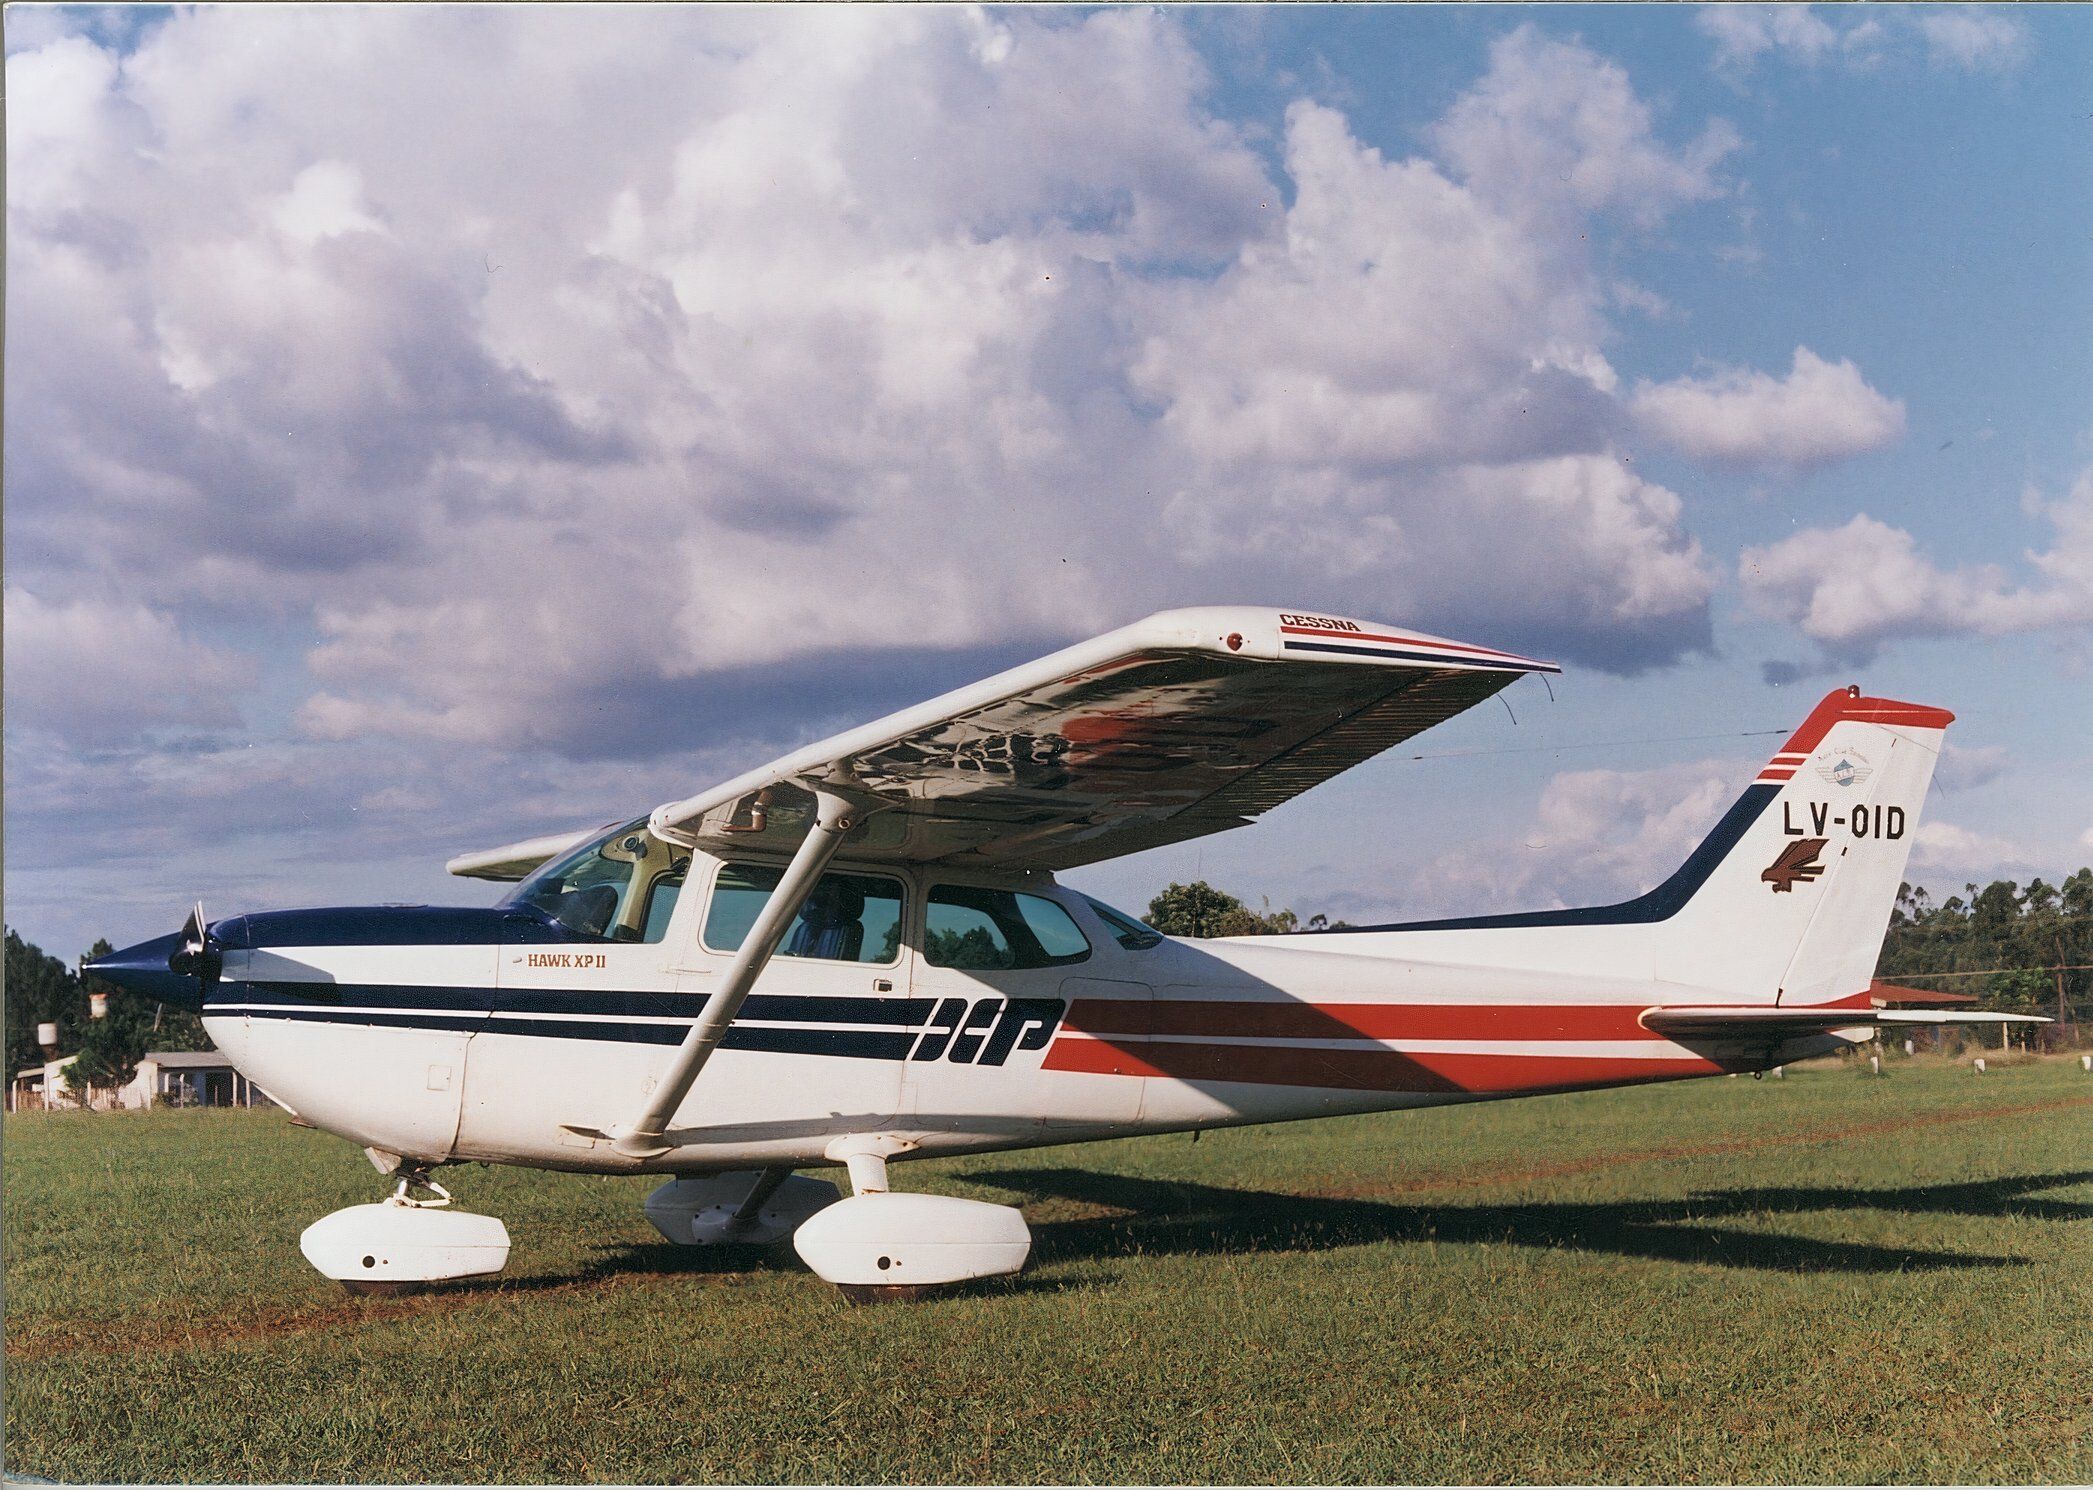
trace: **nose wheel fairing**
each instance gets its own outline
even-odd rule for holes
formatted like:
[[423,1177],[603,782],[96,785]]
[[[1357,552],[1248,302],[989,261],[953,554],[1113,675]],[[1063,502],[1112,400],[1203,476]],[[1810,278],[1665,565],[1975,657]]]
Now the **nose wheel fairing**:
[[[385,1296],[413,1292],[432,1283],[452,1282],[499,1273],[506,1264],[511,1244],[505,1226],[498,1218],[448,1208],[452,1196],[423,1173],[404,1173],[394,1194],[383,1202],[344,1208],[309,1226],[300,1236],[300,1251],[321,1274],[342,1283],[352,1292]],[[416,1199],[411,1192],[417,1187],[431,1192],[430,1198]]]

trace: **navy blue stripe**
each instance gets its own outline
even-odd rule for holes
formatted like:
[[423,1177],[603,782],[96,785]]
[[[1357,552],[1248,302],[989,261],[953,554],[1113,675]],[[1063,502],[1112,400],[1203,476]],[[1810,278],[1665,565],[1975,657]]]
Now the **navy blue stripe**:
[[1589,925],[1645,924],[1666,920],[1682,909],[1778,794],[1780,787],[1769,782],[1750,785],[1680,869],[1658,887],[1634,899],[1604,906],[1326,929],[1296,935],[1423,930],[1487,929]]
[[1281,644],[1287,649],[1385,658],[1394,657],[1438,664],[1522,671],[1546,670],[1525,662],[1496,660],[1457,654],[1420,652],[1380,647],[1367,647],[1328,643],[1286,640]]
[[486,1026],[486,1017],[475,1013],[442,1014],[378,1011],[348,1011],[315,1007],[296,1009],[268,1009],[235,1007],[216,1006],[205,1010],[206,1017],[229,1017],[236,1014],[242,1017],[293,1022],[350,1024],[378,1027],[447,1030],[463,1033],[478,1031]]
[[808,1030],[786,1030],[738,1025],[730,1026],[722,1042],[722,1048],[776,1053],[863,1058],[899,1061],[907,1057],[917,1038],[914,1030],[894,1033],[812,1029]]
[[314,908],[244,914],[212,923],[209,934],[227,950],[305,946],[345,946],[552,944],[582,940],[535,907],[505,905],[493,907],[382,906]]
[[[211,989],[210,1008],[254,1002],[296,1002],[317,1008],[344,1005],[402,1010],[464,1010],[523,1016],[544,1013],[582,1014],[693,1019],[705,1002],[699,994],[674,992],[358,984],[259,980],[222,982]],[[743,1003],[739,1018],[763,1021],[886,1025],[904,1029],[920,1029],[936,1004],[932,998],[755,994]]]
[[[751,995],[742,1006],[739,1019],[861,1024],[885,1024],[916,1030],[927,1021],[935,1005],[935,998],[919,998],[852,996],[804,996]],[[688,1003],[690,995],[678,995]]]
[[[682,1043],[689,1024],[642,1024],[606,1021],[564,1021],[521,1017],[409,1012],[353,1012],[319,1007],[292,1010],[241,1010],[251,1017],[310,1023],[354,1024],[370,1027],[437,1030],[466,1034],[487,1033],[567,1040],[672,1046]],[[915,1031],[860,1031],[825,1029],[778,1029],[731,1025],[721,1043],[726,1050],[900,1061],[906,1058],[916,1039]]]

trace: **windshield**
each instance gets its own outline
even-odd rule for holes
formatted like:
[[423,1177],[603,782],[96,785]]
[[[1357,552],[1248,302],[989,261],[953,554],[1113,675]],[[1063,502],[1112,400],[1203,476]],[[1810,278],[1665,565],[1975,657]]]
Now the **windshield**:
[[504,906],[536,908],[577,939],[658,943],[665,935],[671,909],[689,861],[648,830],[645,817],[611,829],[539,868],[502,902]]

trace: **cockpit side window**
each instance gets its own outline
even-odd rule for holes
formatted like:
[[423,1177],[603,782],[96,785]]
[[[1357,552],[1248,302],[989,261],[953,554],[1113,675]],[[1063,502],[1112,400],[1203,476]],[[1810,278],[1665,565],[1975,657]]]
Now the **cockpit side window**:
[[[777,957],[888,965],[898,960],[902,930],[903,896],[900,882],[885,876],[831,871],[818,881],[777,948]],[[703,936],[706,946],[718,951],[738,951],[783,875],[781,866],[730,862],[720,868],[706,915]]]
[[1089,896],[1083,896],[1091,909],[1112,933],[1119,945],[1130,951],[1148,950],[1158,946],[1164,939],[1160,933],[1129,916],[1112,908]]
[[664,939],[669,921],[678,902],[685,877],[685,871],[679,869],[658,878],[649,891],[643,927],[642,941],[648,943],[659,943]]
[[984,971],[1009,971],[1060,966],[1084,961],[1091,955],[1089,943],[1064,909],[1050,899],[1001,889],[946,884],[933,886],[927,900],[924,951],[929,966]]
[[542,867],[519,885],[502,904],[539,910],[575,940],[658,943],[663,940],[688,863],[686,856],[648,831],[646,818],[614,828]]

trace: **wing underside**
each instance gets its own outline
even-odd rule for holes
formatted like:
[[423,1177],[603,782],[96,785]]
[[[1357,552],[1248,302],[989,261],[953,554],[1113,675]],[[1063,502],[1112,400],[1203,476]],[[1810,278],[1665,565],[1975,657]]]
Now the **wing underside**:
[[1167,613],[815,747],[710,793],[656,810],[655,832],[707,848],[770,838],[789,846],[802,834],[816,781],[841,786],[865,800],[871,815],[854,854],[911,861],[1061,869],[1242,826],[1263,812],[1490,697],[1520,676],[1553,665],[1366,623],[1233,608]]
[[[1237,828],[1318,784],[1480,703],[1529,672],[1559,670],[1552,664],[1375,623],[1240,607],[1165,612],[804,749],[702,794],[655,809],[649,823],[656,835],[688,847],[791,850],[805,835],[818,786],[860,801],[866,819],[849,848],[853,858],[1056,870]],[[553,852],[550,836],[457,857],[451,872],[487,878],[519,878]]]

